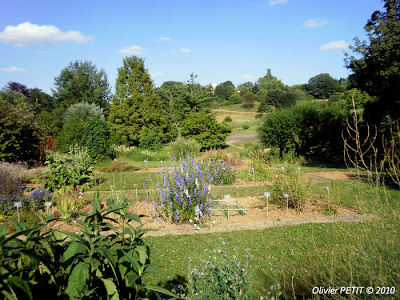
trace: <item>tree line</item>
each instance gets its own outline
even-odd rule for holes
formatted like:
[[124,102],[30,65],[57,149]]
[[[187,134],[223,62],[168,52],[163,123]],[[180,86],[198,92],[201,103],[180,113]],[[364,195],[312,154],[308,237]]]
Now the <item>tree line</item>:
[[[214,89],[212,85],[203,86],[196,82],[197,75],[191,74],[187,81],[166,81],[159,87],[155,87],[142,58],[134,56],[124,58],[116,80],[115,91],[112,95],[106,72],[88,61],[72,61],[54,80],[54,87],[50,95],[37,88],[29,88],[21,83],[9,82],[0,93],[0,160],[14,161],[19,160],[30,161],[43,159],[45,150],[56,148],[66,152],[71,144],[76,144],[92,147],[93,156],[99,159],[113,154],[108,150],[111,144],[124,144],[129,146],[158,147],[175,140],[179,136],[196,139],[204,149],[222,146],[231,129],[227,122],[218,123],[210,111],[213,107],[235,104],[251,109],[257,102],[261,119],[260,134],[265,145],[278,147],[282,152],[293,151],[312,157],[317,156],[309,148],[327,153],[332,153],[325,145],[336,145],[341,138],[334,134],[331,140],[314,145],[304,141],[314,131],[308,127],[308,135],[302,131],[292,132],[296,128],[320,124],[320,136],[330,125],[342,130],[349,111],[355,109],[365,123],[377,126],[382,133],[400,117],[400,93],[399,0],[385,0],[385,11],[373,13],[365,28],[370,42],[362,42],[355,38],[354,56],[346,54],[346,66],[352,72],[349,78],[334,79],[327,73],[315,75],[305,84],[287,86],[268,69],[266,75],[254,82],[245,82],[236,86],[230,81],[221,82]],[[314,100],[328,99],[326,106],[332,106],[325,110],[300,107],[295,107]],[[289,136],[291,140],[277,141],[279,131],[285,136]],[[290,114],[296,122],[296,127],[285,121]],[[285,114],[279,110],[291,110]],[[335,155],[340,155],[336,146]],[[316,135],[311,138],[317,142]],[[341,119],[339,123],[331,121]]]

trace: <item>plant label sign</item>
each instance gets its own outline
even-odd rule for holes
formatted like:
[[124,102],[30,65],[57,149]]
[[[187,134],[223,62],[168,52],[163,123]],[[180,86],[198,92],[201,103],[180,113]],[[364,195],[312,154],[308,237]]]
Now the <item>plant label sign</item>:
[[269,197],[271,196],[271,193],[269,192],[264,192],[264,196]]
[[45,207],[51,207],[52,206],[52,202],[45,202]]
[[14,207],[18,208],[22,207],[22,203],[20,200],[19,202],[15,202],[14,205]]
[[230,199],[232,197],[229,195],[224,195],[224,199]]

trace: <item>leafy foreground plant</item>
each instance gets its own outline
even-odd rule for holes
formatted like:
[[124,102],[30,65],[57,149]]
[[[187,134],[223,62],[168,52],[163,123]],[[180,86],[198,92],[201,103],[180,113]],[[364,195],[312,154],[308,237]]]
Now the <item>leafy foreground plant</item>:
[[[133,214],[126,214],[128,206],[113,205],[102,213],[100,200],[96,200],[93,204],[93,211],[89,214],[82,212],[76,212],[84,218],[76,221],[75,227],[81,229],[79,233],[60,231],[48,228],[48,224],[56,219],[52,217],[46,218],[41,216],[41,222],[29,229],[23,224],[13,220],[17,232],[7,237],[7,227],[5,222],[0,228],[0,292],[3,297],[11,299],[41,299],[46,292],[46,298],[57,299],[141,299],[148,296],[152,290],[171,296],[175,295],[160,287],[152,285],[145,285],[142,279],[144,275],[158,272],[157,266],[150,264],[149,247],[142,241],[142,235],[148,230],[141,230],[142,225],[135,228],[129,223],[133,221],[140,223],[140,216]],[[119,222],[109,216],[114,214],[119,216]]]

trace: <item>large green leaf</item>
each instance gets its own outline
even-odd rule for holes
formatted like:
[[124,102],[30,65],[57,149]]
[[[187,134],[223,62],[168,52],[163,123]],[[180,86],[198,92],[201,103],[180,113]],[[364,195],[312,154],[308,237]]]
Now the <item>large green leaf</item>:
[[145,264],[148,257],[147,251],[145,250],[147,250],[145,246],[137,246],[135,249],[135,250],[139,255],[139,262],[143,265]]
[[68,247],[64,254],[64,261],[68,261],[71,258],[85,251],[85,247],[82,243],[78,242],[72,242]]
[[82,291],[86,284],[86,282],[89,278],[89,268],[90,268],[89,264],[84,262],[80,262],[75,266],[70,275],[68,281],[68,286],[66,291],[70,298],[79,297]]
[[144,286],[145,289],[151,290],[162,293],[169,296],[174,297],[176,298],[177,296],[172,293],[164,288],[154,285],[151,285],[149,284]]
[[33,299],[31,291],[27,282],[19,277],[15,276],[14,277],[8,278],[7,281],[8,284],[15,294],[20,299]]
[[135,221],[141,224],[143,223],[141,221],[139,215],[135,214],[129,214],[127,215],[126,216],[127,219]]
[[119,295],[117,289],[115,285],[112,280],[106,279],[100,279],[102,280],[105,287],[107,291],[108,299],[113,300],[119,300]]

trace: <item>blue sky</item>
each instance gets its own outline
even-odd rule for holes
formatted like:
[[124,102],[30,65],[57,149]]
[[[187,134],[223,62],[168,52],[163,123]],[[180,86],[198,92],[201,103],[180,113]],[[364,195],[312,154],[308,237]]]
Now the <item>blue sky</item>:
[[3,3],[0,12],[0,89],[9,81],[17,81],[31,88],[37,87],[49,93],[54,86],[54,79],[70,62],[78,60],[91,60],[98,68],[106,71],[111,86],[114,87],[118,69],[125,55],[136,55],[145,58],[145,63],[157,87],[166,80],[186,81],[192,72],[198,75],[197,81],[202,84],[220,83],[230,79],[235,85],[247,81],[254,81],[266,74],[268,68],[287,85],[306,83],[311,77],[321,73],[328,73],[337,79],[348,76],[348,71],[344,67],[344,52],[347,46],[353,44],[353,38],[366,39],[364,26],[374,11],[383,9],[383,3],[379,0],[244,0],[196,0],[139,1],[127,0],[88,0],[50,1],[14,0]]

